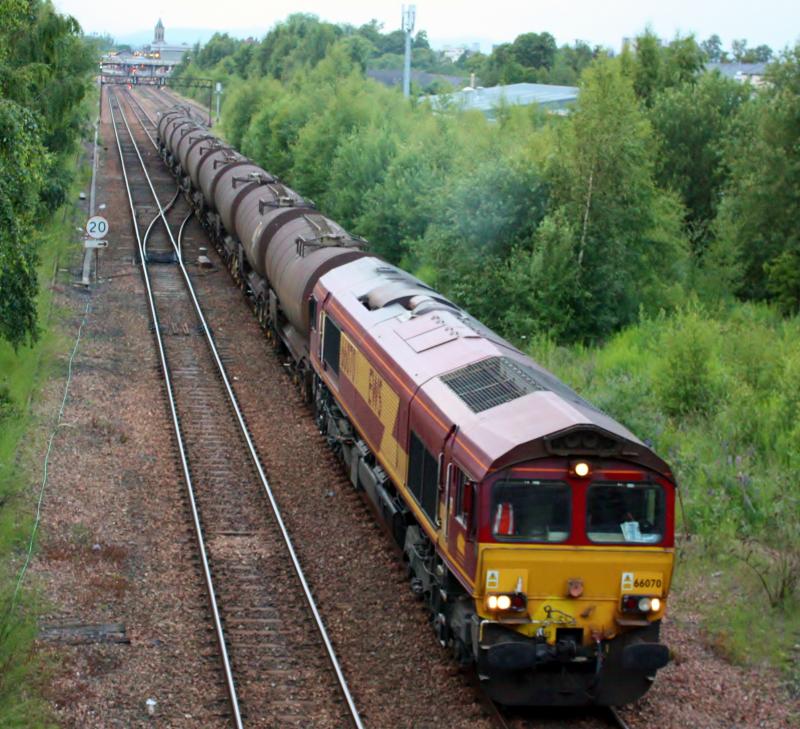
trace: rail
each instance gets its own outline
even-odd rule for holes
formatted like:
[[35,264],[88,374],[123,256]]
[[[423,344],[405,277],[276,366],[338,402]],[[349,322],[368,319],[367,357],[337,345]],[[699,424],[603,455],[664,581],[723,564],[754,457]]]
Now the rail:
[[[220,614],[206,548],[203,537],[196,500],[180,425],[171,377],[159,324],[159,320],[143,246],[143,240],[139,229],[115,114],[113,101],[117,103],[121,118],[125,122],[124,115],[115,94],[109,94],[109,107],[127,196],[131,212],[135,235],[141,260],[148,304],[156,338],[160,363],[164,377],[171,419],[178,446],[181,466],[187,489],[206,587],[208,593],[214,628],[221,656],[226,685],[235,725],[239,729],[244,727]],[[131,141],[135,148],[135,142],[131,133]]]
[[[265,473],[242,412],[203,312],[182,257],[180,244],[176,240],[167,221],[164,208],[155,190],[125,115],[120,105],[120,116],[127,130],[158,211],[158,215],[163,221],[168,237],[177,257],[177,263],[219,374],[262,488],[268,500],[274,517],[289,555],[295,573],[300,583],[331,664],[354,726],[358,729],[363,729],[363,724],[341,667],[308,583],[276,500]],[[158,332],[158,324],[148,278],[146,277],[149,301],[159,344],[159,353],[166,376],[168,372],[164,351]],[[141,255],[143,252],[131,195],[127,190]],[[170,405],[173,414],[176,433],[180,443],[180,430],[173,400]],[[184,450],[181,443],[181,456],[185,477],[190,480]],[[139,122],[156,150],[157,144],[139,117]],[[141,111],[151,124],[155,126],[153,120],[140,105]],[[119,154],[122,162],[122,152],[117,134]],[[113,116],[113,108],[110,96],[109,103]],[[143,257],[143,270],[146,270],[146,263]],[[128,188],[126,173],[125,182]]]

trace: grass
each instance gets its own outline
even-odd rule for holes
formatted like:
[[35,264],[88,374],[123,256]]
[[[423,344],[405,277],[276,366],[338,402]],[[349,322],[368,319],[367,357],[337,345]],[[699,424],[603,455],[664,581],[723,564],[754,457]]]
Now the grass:
[[790,596],[776,609],[771,605],[759,577],[736,556],[737,545],[730,544],[727,556],[720,545],[710,545],[700,538],[685,546],[676,574],[675,586],[681,597],[682,612],[689,612],[700,616],[708,645],[714,652],[735,664],[753,667],[771,665],[780,669],[791,692],[800,696],[800,600],[796,595]]
[[[73,343],[56,326],[63,313],[54,307],[52,283],[57,275],[59,263],[68,251],[75,248],[75,226],[82,222],[83,214],[73,202],[68,202],[42,226],[39,244],[40,261],[38,272],[40,286],[37,301],[40,335],[35,345],[15,350],[7,343],[0,340],[0,562],[3,566],[0,572],[0,725],[4,727],[39,727],[52,726],[49,710],[42,696],[43,680],[49,670],[44,660],[35,650],[37,604],[35,592],[24,588],[12,604],[18,573],[31,533],[34,505],[28,485],[41,479],[41,461],[29,466],[18,456],[24,447],[27,452],[44,453],[44,431],[49,430],[51,413],[47,414],[48,421],[40,422],[33,413],[32,406],[44,385],[53,377],[61,379],[66,355]],[[90,172],[83,168],[76,178],[69,201],[77,200],[78,189],[85,189]]]
[[800,465],[800,317],[783,318],[766,305],[734,304],[712,311],[691,302],[675,315],[646,319],[614,336],[600,348],[559,347],[546,340],[532,342],[530,353],[603,410],[625,424],[671,463],[678,479],[686,511],[678,514],[678,529],[687,528],[694,538],[680,560],[676,586],[682,604],[692,606],[694,595],[706,597],[691,608],[701,615],[710,644],[732,661],[755,666],[766,662],[783,670],[789,684],[800,690],[800,637],[800,480],[796,474]]

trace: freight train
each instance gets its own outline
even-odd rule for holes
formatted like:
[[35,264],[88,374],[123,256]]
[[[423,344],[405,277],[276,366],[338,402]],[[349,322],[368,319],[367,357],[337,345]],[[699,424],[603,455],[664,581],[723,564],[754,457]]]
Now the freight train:
[[669,648],[658,640],[673,571],[676,481],[668,465],[622,425],[588,403],[549,372],[421,280],[365,251],[365,241],[352,235],[292,189],[195,122],[184,108],[174,108],[158,118],[159,150],[275,345],[284,350],[320,429],[340,457],[355,489],[362,490],[403,550],[412,590],[427,604],[437,639],[465,666],[474,663],[483,688],[496,702],[507,705],[622,705],[640,698],[669,659]]

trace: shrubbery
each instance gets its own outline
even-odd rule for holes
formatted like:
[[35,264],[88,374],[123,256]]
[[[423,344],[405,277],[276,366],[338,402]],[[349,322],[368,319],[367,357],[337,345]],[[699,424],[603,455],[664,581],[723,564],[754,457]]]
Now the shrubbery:
[[796,411],[800,403],[800,320],[785,321],[764,305],[740,305],[713,313],[694,303],[682,308],[675,316],[646,318],[640,324],[620,332],[599,349],[566,348],[542,341],[532,343],[529,351],[591,400],[652,444],[674,467],[684,496],[687,526],[715,549],[731,552],[755,568],[764,580],[770,603],[787,607],[798,599],[800,560],[800,491],[797,474],[800,463],[800,426]]

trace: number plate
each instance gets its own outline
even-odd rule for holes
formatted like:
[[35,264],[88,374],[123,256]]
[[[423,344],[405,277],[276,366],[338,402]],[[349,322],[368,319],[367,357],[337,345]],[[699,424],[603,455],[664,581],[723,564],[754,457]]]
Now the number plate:
[[621,579],[621,594],[646,595],[653,595],[662,596],[664,588],[663,573],[647,572],[623,572]]

